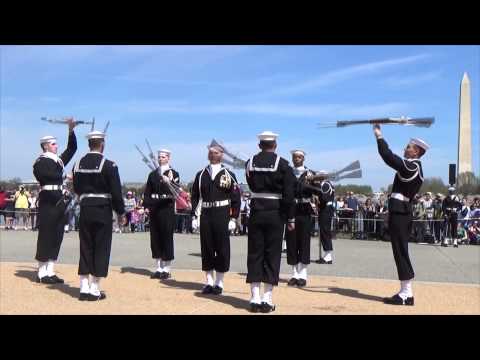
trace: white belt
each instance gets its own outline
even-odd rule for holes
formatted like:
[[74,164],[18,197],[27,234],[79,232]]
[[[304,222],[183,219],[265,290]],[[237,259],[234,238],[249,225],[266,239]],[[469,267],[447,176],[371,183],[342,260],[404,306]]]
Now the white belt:
[[43,185],[45,186],[41,186],[41,190],[46,190],[50,191],[57,190],[63,190],[63,185]]
[[230,201],[228,198],[227,200],[210,202],[202,202],[202,208],[206,208],[221,207],[230,205]]
[[330,206],[329,205],[333,206],[333,202],[331,201],[330,201],[326,203],[326,206]]
[[303,198],[299,199],[295,199],[295,202],[298,203],[310,203],[311,201],[311,199],[309,198]]
[[110,199],[112,197],[111,194],[99,194],[91,193],[88,193],[80,195],[79,200],[80,201],[85,198],[106,198]]
[[283,198],[282,194],[274,193],[253,193],[252,191],[250,198],[254,198],[271,199],[281,199]]
[[400,193],[393,193],[391,194],[391,198],[392,198],[402,201],[409,202],[410,200],[409,198]]
[[151,194],[151,198],[156,199],[173,199],[173,196],[172,195],[164,194]]

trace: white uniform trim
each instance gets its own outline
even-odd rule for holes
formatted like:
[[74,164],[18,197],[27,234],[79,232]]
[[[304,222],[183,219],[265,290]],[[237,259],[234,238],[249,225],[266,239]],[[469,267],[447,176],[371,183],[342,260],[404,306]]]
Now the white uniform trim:
[[[411,177],[407,178],[402,177],[399,171],[397,174],[400,181],[405,182],[409,182],[413,181],[418,175],[421,180],[423,183],[423,178],[420,173],[420,168],[418,163],[414,160],[407,159],[403,159],[403,163],[406,169],[411,172],[415,172],[414,173]],[[406,161],[409,163],[414,165],[414,168],[412,169],[408,167]]]
[[112,197],[111,194],[101,193],[87,193],[80,195],[79,200],[80,201],[85,198],[106,198],[110,199]]
[[[333,193],[333,189],[330,183],[329,183],[325,181],[324,180],[321,184],[320,189],[322,193],[331,195]],[[324,191],[323,190],[323,186],[326,185],[328,186],[328,190]]]
[[80,161],[78,161],[75,165],[74,172],[77,173],[101,173],[102,170],[106,159],[102,155],[102,159],[99,166],[98,165],[98,169],[80,169],[79,167]]
[[410,199],[402,194],[400,193],[392,193],[390,197],[401,201],[408,202],[410,201]]
[[267,168],[255,167],[251,164],[253,164],[253,157],[250,158],[248,162],[248,171],[267,172],[273,172],[277,171],[280,159],[280,156],[277,155],[274,166],[271,168]]
[[254,198],[271,199],[282,199],[283,197],[283,195],[282,194],[274,193],[256,193],[252,192],[250,198]]
[[153,193],[152,195],[151,193],[151,198],[156,199],[173,199],[174,197],[173,195],[165,194],[159,194]]
[[62,165],[61,166],[63,170],[64,166],[63,162],[59,156],[53,153],[49,152],[45,152],[40,155],[40,157],[41,157],[50,159],[54,161],[60,165]]
[[222,207],[231,205],[230,204],[230,200],[228,199],[226,199],[226,200],[210,202],[202,202],[202,208],[203,208]]
[[63,190],[63,185],[43,185],[45,186],[41,186],[41,190],[53,191],[56,190]]
[[309,198],[302,198],[298,199],[295,199],[295,202],[298,203],[310,203],[311,201],[311,199]]

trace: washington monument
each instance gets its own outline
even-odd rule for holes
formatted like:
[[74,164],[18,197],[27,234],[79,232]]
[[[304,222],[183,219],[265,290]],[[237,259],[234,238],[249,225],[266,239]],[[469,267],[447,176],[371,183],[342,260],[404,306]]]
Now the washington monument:
[[471,104],[470,81],[467,73],[464,73],[461,83],[460,95],[459,118],[458,156],[457,163],[457,183],[458,181],[458,175],[467,172],[472,172],[472,144],[471,121]]

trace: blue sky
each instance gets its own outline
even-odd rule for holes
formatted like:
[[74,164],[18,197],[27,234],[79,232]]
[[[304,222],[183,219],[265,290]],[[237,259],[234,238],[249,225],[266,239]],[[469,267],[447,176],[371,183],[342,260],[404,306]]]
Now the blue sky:
[[[359,184],[371,184],[375,191],[392,182],[393,172],[380,160],[370,125],[336,129],[318,129],[317,123],[388,116],[435,116],[436,123],[429,129],[386,125],[383,129],[385,137],[394,151],[400,153],[410,137],[421,137],[433,146],[423,160],[425,177],[440,176],[446,183],[448,179],[448,164],[456,162],[460,80],[466,71],[470,77],[472,97],[473,162],[475,174],[479,172],[479,94],[480,48],[476,46],[0,46],[0,87],[1,133],[0,178],[7,179],[17,176],[25,180],[33,179],[32,164],[40,152],[38,141],[44,135],[57,135],[61,149],[66,145],[66,127],[40,121],[41,116],[60,117],[71,115],[79,119],[95,118],[100,129],[109,120],[106,156],[118,163],[122,181],[145,181],[149,170],[140,160],[134,143],[145,149],[145,137],[157,149],[166,147],[173,151],[172,164],[179,171],[183,181],[191,181],[196,172],[208,163],[206,145],[214,138],[223,141],[230,150],[246,158],[258,151],[256,133],[269,129],[280,134],[278,153],[290,160],[290,149],[301,148],[307,152],[306,165],[313,169],[338,170],[354,160],[360,160],[364,175],[362,179],[347,182]],[[88,151],[85,135],[90,127],[80,125],[76,130],[79,142],[75,160]],[[236,170],[240,179],[244,178],[243,172]]]

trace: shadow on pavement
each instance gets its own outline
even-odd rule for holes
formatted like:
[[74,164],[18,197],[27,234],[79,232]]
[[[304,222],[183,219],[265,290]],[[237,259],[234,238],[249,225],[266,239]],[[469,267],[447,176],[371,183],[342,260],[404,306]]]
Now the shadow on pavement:
[[364,294],[359,292],[358,290],[350,289],[335,287],[328,287],[327,290],[329,291],[324,291],[312,290],[315,288],[311,287],[313,288],[299,288],[300,290],[305,291],[319,293],[332,293],[337,294],[343,296],[373,301],[383,302],[383,297],[372,295]]
[[223,295],[203,294],[201,292],[197,292],[194,294],[196,297],[210,299],[214,301],[234,307],[234,308],[243,309],[247,312],[249,309],[249,301],[244,299],[231,296],[222,294]]
[[214,301],[229,305],[235,308],[244,309],[248,312],[249,306],[249,301],[244,299],[231,296],[223,294],[221,295],[206,294],[202,294],[201,291],[205,285],[203,283],[183,281],[178,281],[174,279],[168,279],[160,282],[167,286],[187,290],[195,290],[194,296],[202,298],[210,299]]
[[121,273],[129,273],[146,276],[150,277],[154,273],[147,269],[146,269],[131,267],[121,267],[120,272]]
[[[57,290],[74,298],[78,298],[80,290],[79,288],[73,287],[65,283],[63,284],[39,284],[47,287],[48,289]],[[16,270],[15,276],[22,278],[28,279],[32,282],[37,283],[36,279],[37,277],[37,270]]]

